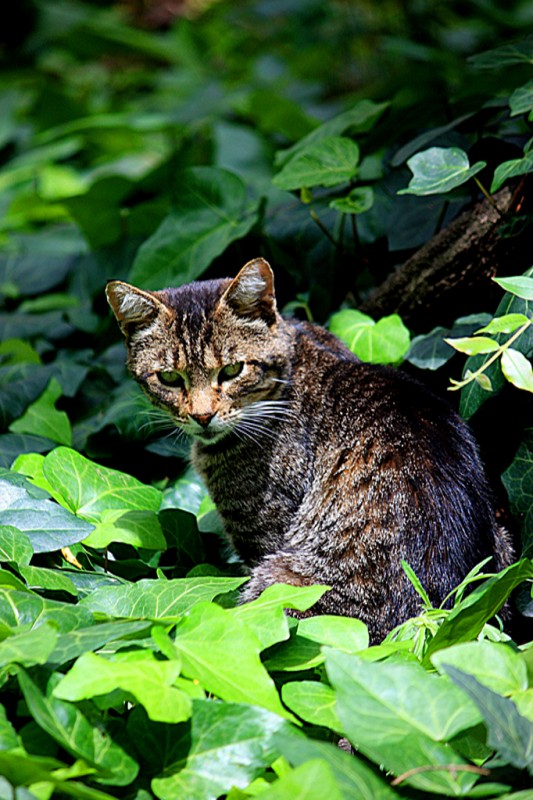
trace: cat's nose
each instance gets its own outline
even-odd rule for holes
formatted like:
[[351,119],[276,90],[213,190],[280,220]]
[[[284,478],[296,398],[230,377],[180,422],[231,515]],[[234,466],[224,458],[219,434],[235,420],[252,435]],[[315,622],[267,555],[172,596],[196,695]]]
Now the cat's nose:
[[190,418],[192,419],[204,428],[208,428],[207,427],[215,415],[211,413],[204,413],[202,414],[189,414]]

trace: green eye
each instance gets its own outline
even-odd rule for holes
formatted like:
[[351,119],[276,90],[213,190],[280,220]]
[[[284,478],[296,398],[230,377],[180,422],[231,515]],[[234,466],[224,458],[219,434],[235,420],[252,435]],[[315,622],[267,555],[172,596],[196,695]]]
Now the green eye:
[[159,380],[161,384],[168,387],[179,388],[183,388],[184,384],[184,380],[181,374],[175,370],[170,371],[162,371],[157,374]]
[[240,374],[244,366],[243,362],[235,362],[237,363],[226,365],[220,370],[218,374],[218,382],[222,383],[233,378],[234,378]]

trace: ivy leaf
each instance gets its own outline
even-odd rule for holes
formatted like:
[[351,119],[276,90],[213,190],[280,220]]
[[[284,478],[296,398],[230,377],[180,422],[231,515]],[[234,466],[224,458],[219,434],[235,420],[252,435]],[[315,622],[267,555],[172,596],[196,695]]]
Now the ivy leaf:
[[437,652],[432,656],[431,661],[441,673],[446,671],[447,666],[455,667],[472,676],[484,686],[503,695],[508,695],[528,688],[527,666],[522,656],[505,643],[484,640],[457,644]]
[[493,352],[499,349],[499,344],[494,340],[487,337],[479,336],[468,337],[453,339],[444,339],[445,342],[459,352],[464,353],[471,356]]
[[510,160],[502,163],[495,169],[490,191],[495,192],[502,186],[504,182],[510,178],[515,177],[533,172],[533,150],[529,150],[522,158]]
[[89,626],[94,623],[92,615],[82,606],[70,604],[44,598],[27,590],[23,591],[7,587],[0,587],[0,620],[13,629],[26,626],[37,627],[46,623],[52,623],[60,633],[65,633],[77,628]]
[[36,628],[9,636],[0,643],[0,667],[18,665],[29,667],[46,663],[55,646],[58,634],[56,626],[48,621]]
[[93,528],[91,524],[78,518],[51,500],[42,498],[42,493],[23,477],[4,471],[0,476],[0,525],[16,528],[24,532],[29,539],[34,552],[52,552],[80,541],[87,537]]
[[443,664],[443,669],[451,678],[471,699],[478,707],[487,727],[488,733],[488,744],[508,763],[520,769],[526,768],[533,776],[533,722],[521,715],[513,702],[479,683],[474,677],[465,673],[450,665]]
[[120,509],[102,511],[101,521],[97,523],[95,529],[84,541],[86,545],[95,548],[104,548],[113,542],[121,542],[135,547],[156,550],[164,550],[168,546],[162,531],[161,525],[155,512],[142,510],[125,512]]
[[356,187],[345,197],[335,199],[329,202],[329,207],[346,214],[360,214],[365,212],[372,208],[374,201],[374,193],[371,187]]
[[511,111],[511,116],[515,116],[519,114],[525,114],[530,112],[533,108],[533,80],[531,80],[522,86],[514,90],[509,100],[509,104]]
[[66,505],[79,516],[90,521],[99,521],[103,512],[110,510],[145,510],[158,511],[161,501],[161,492],[153,487],[145,485],[133,477],[122,472],[98,465],[86,458],[76,451],[63,447],[58,447],[45,457],[42,466],[43,475],[57,494],[63,497]]
[[533,300],[533,278],[526,274],[527,275],[505,278],[493,278],[494,282],[507,292],[513,295],[526,300]]
[[189,719],[191,712],[191,702],[189,696],[172,685],[180,673],[180,662],[176,660],[157,661],[151,652],[147,651],[140,658],[138,653],[134,653],[135,659],[130,659],[119,654],[110,660],[93,653],[86,653],[80,656],[72,667],[54,688],[53,693],[54,697],[75,702],[107,694],[120,689],[132,695],[145,709],[149,718],[155,721],[176,723]]
[[43,436],[57,443],[70,446],[72,442],[72,431],[69,419],[66,413],[55,408],[55,404],[62,394],[62,388],[56,379],[52,378],[42,395],[26,409],[23,415],[13,422],[9,428],[12,432]]
[[174,207],[155,232],[139,249],[129,276],[131,282],[143,288],[160,289],[166,286],[179,286],[198,278],[217,256],[224,252],[228,245],[248,234],[258,219],[258,203],[249,201],[245,184],[237,175],[222,169],[213,167],[193,167],[184,172],[179,183],[180,187],[179,197]]
[[286,773],[261,794],[264,800],[293,800],[298,797],[305,798],[305,800],[322,800],[326,797],[330,800],[344,800],[344,795],[334,774],[332,768],[323,760],[319,758],[308,761],[300,766]]
[[507,44],[468,58],[468,60],[476,69],[487,70],[499,69],[517,64],[525,64],[530,65],[533,61],[533,47],[530,39]]
[[410,339],[409,332],[398,315],[394,314],[383,318],[376,323],[372,318],[361,312],[353,309],[344,309],[331,316],[329,327],[330,331],[343,340],[348,346],[361,360],[372,363],[392,364],[400,362],[409,349]]
[[242,585],[247,580],[244,578],[198,577],[164,581],[160,580],[141,580],[134,584],[119,587],[107,586],[97,589],[81,601],[80,605],[89,610],[112,617],[174,620],[178,619],[200,601],[209,601],[220,595],[233,591]]
[[360,152],[357,144],[350,139],[344,137],[332,136],[310,145],[299,152],[285,164],[281,171],[273,179],[273,184],[279,188],[290,191],[298,189],[319,186],[330,187],[350,180],[356,175]]
[[530,361],[520,352],[512,348],[509,348],[502,353],[501,360],[501,368],[504,375],[508,381],[518,388],[526,391],[533,392],[533,368]]
[[332,687],[317,681],[292,681],[282,686],[282,698],[284,703],[302,719],[313,725],[325,726],[342,736],[343,729],[336,710],[336,695]]
[[521,444],[511,464],[502,475],[502,481],[508,495],[512,513],[523,517],[522,528],[522,539],[523,551],[525,555],[531,555],[533,550],[533,441],[530,433],[528,433]]
[[164,773],[153,780],[151,786],[153,793],[161,800],[194,800],[198,798],[213,800],[226,793],[234,786],[244,789],[269,766],[282,752],[275,746],[275,735],[289,729],[287,722],[278,716],[263,709],[243,704],[221,703],[205,700],[194,700],[191,721],[176,728],[173,738],[177,751],[174,761],[166,766]]
[[478,162],[471,167],[466,153],[461,149],[456,147],[448,148],[433,147],[410,158],[407,163],[413,174],[412,178],[407,188],[399,191],[398,195],[413,194],[420,196],[445,193],[463,184],[479,172],[486,166],[486,162]]
[[25,565],[29,564],[34,551],[29,537],[23,531],[11,526],[0,525],[0,561],[14,562],[20,565]]

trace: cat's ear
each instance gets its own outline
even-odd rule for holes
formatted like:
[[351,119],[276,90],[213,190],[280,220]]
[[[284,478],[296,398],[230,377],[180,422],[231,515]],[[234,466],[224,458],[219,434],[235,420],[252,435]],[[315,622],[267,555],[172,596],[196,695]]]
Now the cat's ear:
[[271,326],[276,320],[276,303],[274,291],[274,278],[272,270],[267,261],[261,258],[257,258],[248,262],[232,281],[220,299],[233,310],[238,316],[251,319],[261,319]]
[[106,286],[106,296],[122,331],[126,334],[131,326],[143,326],[149,324],[159,315],[171,322],[172,312],[159,298],[155,293],[145,291],[121,281],[114,280],[108,282]]

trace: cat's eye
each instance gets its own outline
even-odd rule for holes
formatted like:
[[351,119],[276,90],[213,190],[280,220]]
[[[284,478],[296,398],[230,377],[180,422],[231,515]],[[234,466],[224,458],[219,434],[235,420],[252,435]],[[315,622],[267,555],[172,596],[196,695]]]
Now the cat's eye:
[[222,367],[218,374],[218,382],[221,383],[234,378],[238,376],[242,371],[244,365],[243,362],[237,362],[235,363],[226,365]]
[[179,372],[175,370],[169,371],[161,371],[157,373],[158,378],[161,384],[168,387],[177,388],[183,388],[185,384],[184,378]]

